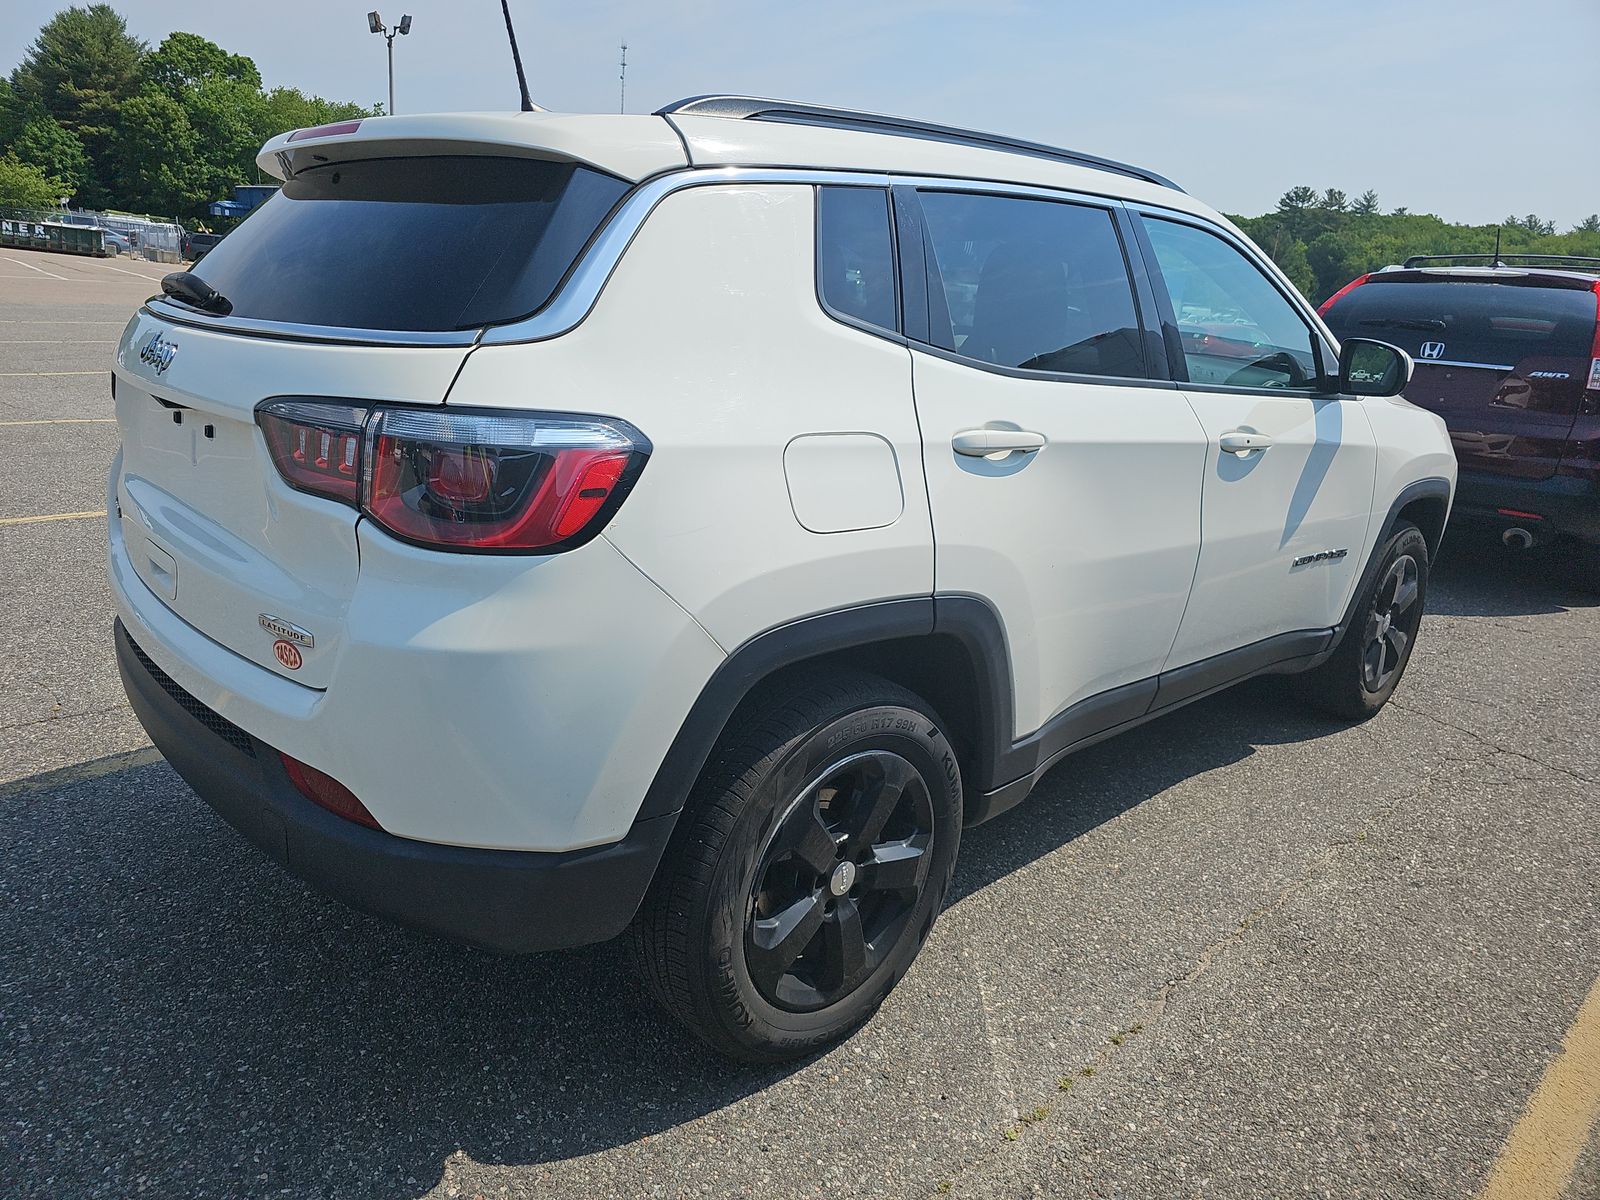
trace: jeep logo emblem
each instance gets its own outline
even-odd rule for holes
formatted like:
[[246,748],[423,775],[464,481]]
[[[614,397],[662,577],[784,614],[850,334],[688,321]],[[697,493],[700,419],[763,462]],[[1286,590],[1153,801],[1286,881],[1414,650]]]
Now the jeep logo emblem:
[[176,343],[167,339],[158,331],[151,336],[140,349],[139,354],[140,361],[152,367],[157,375],[163,374],[170,365],[178,350]]

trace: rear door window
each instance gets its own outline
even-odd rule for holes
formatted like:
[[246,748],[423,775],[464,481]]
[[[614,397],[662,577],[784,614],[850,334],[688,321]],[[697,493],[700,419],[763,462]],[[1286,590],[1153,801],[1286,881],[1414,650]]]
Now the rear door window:
[[929,252],[929,287],[932,343],[972,360],[1005,368],[1085,375],[1140,378],[1145,375],[1140,328],[1128,267],[1113,215],[1107,209],[1052,200],[929,190],[920,193]]
[[1588,359],[1595,339],[1597,302],[1593,291],[1523,286],[1473,281],[1374,281],[1352,289],[1325,313],[1328,324],[1339,338],[1364,337],[1390,342],[1408,351],[1420,364],[1439,360],[1511,369],[1527,356],[1542,355]]
[[818,289],[825,306],[836,315],[893,332],[899,329],[895,257],[890,221],[888,192],[881,188],[825,186],[818,189]]
[[312,325],[392,331],[437,331],[471,329],[525,317],[546,305],[585,245],[630,186],[622,180],[571,162],[466,156],[366,160],[332,164],[302,171],[207,254],[194,272],[230,301],[234,316]]

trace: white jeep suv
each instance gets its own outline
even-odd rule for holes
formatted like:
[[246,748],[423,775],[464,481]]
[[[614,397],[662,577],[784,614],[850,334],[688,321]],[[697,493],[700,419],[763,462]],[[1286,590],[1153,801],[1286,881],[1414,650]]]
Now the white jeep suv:
[[631,932],[652,992],[711,1046],[749,1060],[795,1057],[844,1035],[869,1016],[919,952],[950,882],[962,829],[1012,807],[1062,755],[1262,672],[1302,672],[1309,697],[1357,720],[1381,708],[1405,670],[1452,497],[1456,466],[1442,422],[1398,398],[1411,364],[1391,346],[1334,338],[1275,267],[1223,217],[1145,169],[1007,138],[845,110],[726,96],[689,99],[649,116],[518,114],[398,116],[299,130],[270,141],[257,160],[284,188],[188,273],[174,273],[125,329],[112,380],[123,445],[111,471],[109,569],[119,609],[116,649],[127,694],[153,741],[200,796],[290,872],[362,909],[505,952],[572,946]]

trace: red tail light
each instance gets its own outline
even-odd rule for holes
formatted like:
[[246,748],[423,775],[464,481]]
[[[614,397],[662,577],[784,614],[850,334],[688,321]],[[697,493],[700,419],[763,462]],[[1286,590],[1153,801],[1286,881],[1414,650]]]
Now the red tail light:
[[359,457],[367,409],[363,406],[315,401],[271,400],[258,411],[258,419],[274,463],[289,485],[308,492],[355,504],[359,479]]
[[576,547],[596,534],[622,502],[648,458],[650,444],[637,430],[618,420],[558,414],[361,406],[335,401],[280,399],[262,405],[257,414],[275,466],[293,487],[357,506],[374,522],[396,536],[423,546],[482,552],[553,552]]
[[1586,386],[1589,390],[1600,391],[1600,280],[1597,280],[1592,289],[1596,295],[1597,311],[1596,331],[1591,350],[1591,362]]
[[1371,276],[1367,273],[1359,276],[1338,290],[1317,308],[1320,316],[1326,317],[1333,305],[1351,291],[1367,282]]
[[286,754],[279,754],[291,783],[310,800],[338,816],[370,828],[381,830],[381,826],[357,797],[346,787],[330,776]]

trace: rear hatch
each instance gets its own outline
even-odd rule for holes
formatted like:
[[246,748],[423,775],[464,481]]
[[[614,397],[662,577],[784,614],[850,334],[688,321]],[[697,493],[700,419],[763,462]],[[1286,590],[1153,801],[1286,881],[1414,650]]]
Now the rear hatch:
[[207,314],[173,302],[153,301],[130,322],[117,351],[116,409],[123,440],[122,472],[115,485],[120,525],[134,572],[184,621],[241,656],[311,687],[328,686],[359,569],[355,507],[289,487],[273,464],[255,415],[269,398],[288,397],[440,405],[482,327],[521,318],[543,307],[628,183],[580,164],[531,158],[432,155],[333,162],[304,169],[215,248],[194,272],[233,306],[227,315]]
[[1336,336],[1376,338],[1403,347],[1416,361],[1416,372],[1405,392],[1407,400],[1441,414],[1449,428],[1457,457],[1463,469],[1534,481],[1553,475],[1582,404],[1596,339],[1597,299],[1591,279],[1565,278],[1557,280],[1499,268],[1450,276],[1427,270],[1380,273],[1337,299],[1324,314]]

